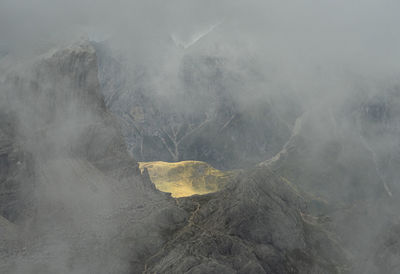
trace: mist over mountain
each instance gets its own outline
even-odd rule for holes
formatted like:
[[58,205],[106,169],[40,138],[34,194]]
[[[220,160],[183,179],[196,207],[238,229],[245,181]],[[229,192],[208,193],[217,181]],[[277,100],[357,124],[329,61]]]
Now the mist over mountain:
[[[113,57],[105,44],[95,44],[98,49],[100,71],[99,76],[101,88],[105,96],[106,103],[112,111],[119,116],[129,148],[139,161],[161,160],[168,161],[177,161],[194,159],[205,161],[219,168],[227,169],[248,167],[273,156],[289,137],[295,119],[300,113],[300,106],[296,105],[294,98],[284,92],[267,96],[260,96],[261,90],[247,90],[245,99],[242,91],[246,89],[249,82],[257,86],[258,75],[254,75],[258,68],[251,60],[232,60],[222,55],[210,55],[194,50],[182,56],[175,72],[169,79],[173,87],[155,87],[151,84],[159,80],[143,67],[135,68],[132,76],[126,71],[124,61]],[[278,106],[280,101],[294,108],[284,110]],[[247,63],[251,67],[243,67],[243,62]],[[169,47],[176,46],[170,42]]]
[[95,1],[5,0],[0,3],[0,273],[399,273],[399,220],[400,108],[398,2],[387,0],[318,2],[307,0],[294,3],[287,1],[141,1]]

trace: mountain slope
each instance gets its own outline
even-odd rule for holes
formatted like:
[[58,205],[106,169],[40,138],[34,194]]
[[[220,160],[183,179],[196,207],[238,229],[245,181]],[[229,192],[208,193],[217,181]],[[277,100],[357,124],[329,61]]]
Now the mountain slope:
[[[186,214],[183,210],[178,209],[173,201],[155,189],[148,177],[142,176],[135,160],[128,154],[124,141],[114,118],[106,109],[98,88],[96,53],[91,45],[84,41],[39,57],[8,72],[1,85],[2,113],[0,118],[1,132],[1,213],[15,224],[18,237],[6,239],[9,248],[1,251],[0,270],[5,273],[116,273],[139,272],[143,266],[140,258],[158,248],[165,239],[159,232],[167,227],[172,229],[184,221]],[[2,229],[13,227],[2,221]]]
[[227,189],[217,193],[203,196],[194,196],[190,198],[182,198],[178,200],[179,205],[192,213],[186,226],[173,235],[164,247],[146,261],[146,273],[303,273],[344,273],[347,267],[344,252],[322,227],[318,224],[318,220],[306,215],[306,201],[280,177],[266,168],[259,168],[242,173]]
[[6,249],[0,249],[0,269],[4,273],[128,273],[155,272],[186,273],[240,272],[247,273],[281,272],[304,273],[337,273],[346,263],[341,250],[323,229],[306,217],[303,199],[280,177],[264,168],[243,173],[224,190],[213,194],[175,200],[155,189],[147,172],[140,173],[137,162],[129,155],[114,117],[108,112],[98,89],[96,50],[86,41],[47,54],[6,74],[1,85],[2,104],[0,145],[1,159],[1,213],[0,229],[7,232],[1,239]]
[[[232,169],[249,167],[274,155],[288,138],[299,108],[295,103],[295,99],[282,92],[275,94],[271,92],[270,96],[260,96],[259,78],[256,60],[238,60],[220,55],[194,50],[178,56],[173,65],[164,64],[162,59],[156,66],[138,63],[132,67],[127,65],[123,58],[119,58],[105,43],[94,43],[99,59],[99,75],[101,90],[111,111],[117,115],[130,151],[134,154],[139,161],[172,161],[195,160],[204,161],[219,169]],[[281,100],[293,106],[283,110],[277,106]],[[167,71],[163,71],[163,64],[168,66]],[[251,65],[242,65],[246,62],[251,62]]]

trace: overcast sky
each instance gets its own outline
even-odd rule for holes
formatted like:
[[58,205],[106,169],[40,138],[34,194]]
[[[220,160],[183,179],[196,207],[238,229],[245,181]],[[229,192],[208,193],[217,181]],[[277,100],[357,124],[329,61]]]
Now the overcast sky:
[[122,40],[126,43],[130,42],[132,46],[139,41],[149,43],[173,32],[183,36],[188,36],[218,22],[223,22],[226,37],[230,34],[238,39],[254,39],[254,43],[269,45],[269,49],[304,56],[311,55],[308,51],[312,48],[312,55],[329,57],[343,54],[357,58],[377,58],[387,62],[398,56],[400,35],[399,18],[400,2],[392,0],[337,0],[265,1],[247,0],[195,1],[174,0],[170,1],[152,0],[144,1],[110,0],[0,0],[0,41],[11,44],[16,42],[65,38],[83,31],[87,31]]
[[127,59],[130,55],[135,56],[130,63],[147,62],[151,59],[159,67],[166,70],[174,70],[182,53],[169,50],[174,41],[178,46],[183,47],[212,28],[211,34],[207,34],[208,43],[205,48],[217,45],[221,54],[228,55],[232,58],[245,58],[249,55],[266,67],[264,72],[273,67],[276,73],[273,78],[299,90],[318,90],[343,89],[345,78],[352,73],[367,78],[397,78],[400,71],[400,16],[400,2],[393,0],[303,0],[299,1],[279,0],[222,0],[218,1],[204,0],[149,0],[145,1],[109,0],[0,0],[0,47],[6,47],[17,52],[37,53],[36,49],[49,47],[59,43],[68,44],[84,34],[95,40],[108,39],[111,45],[122,50]]

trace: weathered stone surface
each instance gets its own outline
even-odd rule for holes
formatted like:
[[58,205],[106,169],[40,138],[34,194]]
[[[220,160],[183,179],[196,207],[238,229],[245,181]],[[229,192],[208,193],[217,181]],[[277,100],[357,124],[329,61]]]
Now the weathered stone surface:
[[[288,138],[295,118],[300,108],[294,104],[295,98],[289,97],[282,92],[265,96],[259,96],[258,91],[253,88],[258,83],[256,62],[244,68],[231,59],[198,51],[188,52],[177,61],[179,65],[173,75],[167,79],[158,79],[157,75],[167,73],[159,69],[162,64],[158,63],[153,67],[149,64],[135,64],[133,68],[125,63],[123,58],[119,58],[103,43],[95,43],[99,59],[99,74],[101,90],[105,97],[107,105],[118,118],[130,151],[141,161],[172,161],[195,160],[204,161],[219,169],[247,168],[274,155]],[[284,101],[292,106],[286,109],[281,109],[276,102]],[[164,86],[164,82],[173,83]]]
[[117,273],[140,272],[143,267],[142,258],[147,256],[162,245],[166,238],[161,232],[175,229],[184,222],[187,214],[182,210],[167,196],[157,191],[147,176],[142,177],[137,163],[128,153],[122,136],[114,118],[106,109],[99,90],[96,52],[88,41],[46,54],[27,64],[7,72],[1,85],[0,144],[0,214],[7,219],[0,223],[0,230],[7,230],[14,226],[18,232],[16,240],[5,235],[8,248],[1,250],[0,269],[5,273]]
[[237,181],[228,186],[226,190],[213,194],[178,199],[179,204],[191,213],[186,226],[176,232],[161,250],[147,260],[147,273],[193,273],[211,273],[215,271],[230,273],[340,273],[345,270],[347,261],[342,250],[323,228],[303,217],[303,213],[306,209],[306,202],[289,185],[276,174],[265,168],[261,168],[246,172],[238,177]]
[[289,181],[267,167],[246,171],[221,191],[213,194],[175,200],[155,189],[147,173],[141,174],[136,162],[129,154],[114,118],[107,110],[98,89],[96,52],[87,41],[46,55],[19,70],[7,74],[1,88],[2,93],[0,121],[1,193],[8,198],[0,201],[1,214],[7,219],[0,219],[0,230],[9,231],[4,235],[6,249],[1,250],[0,270],[6,273],[128,273],[154,272],[159,273],[339,273],[347,263],[342,251],[331,237],[313,217],[307,216],[307,198],[291,186]]

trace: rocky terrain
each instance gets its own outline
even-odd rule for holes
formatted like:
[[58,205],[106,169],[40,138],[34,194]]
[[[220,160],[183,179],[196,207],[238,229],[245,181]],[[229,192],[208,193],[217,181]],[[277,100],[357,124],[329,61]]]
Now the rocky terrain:
[[[352,262],[351,273],[396,273],[392,244],[397,241],[393,233],[398,225],[397,209],[399,205],[397,201],[397,184],[392,178],[397,178],[397,171],[390,165],[398,160],[398,137],[394,137],[398,130],[397,123],[393,118],[397,116],[396,110],[398,92],[389,87],[387,91],[383,84],[380,93],[369,96],[364,95],[358,100],[347,99],[346,103],[340,102],[341,108],[333,103],[310,110],[298,118],[290,138],[276,156],[259,164],[288,179],[305,195],[311,199],[309,210],[315,215],[324,217],[323,227],[337,235],[339,244],[347,251],[348,257]],[[388,94],[392,98],[390,103],[381,103]],[[394,261],[382,263],[387,257]],[[376,255],[381,252],[388,252],[384,255]]]
[[0,274],[173,273],[284,273],[397,274],[400,269],[400,62],[399,1],[251,1],[247,0],[223,1],[103,1],[1,0],[0,5]]
[[187,225],[174,234],[161,250],[147,260],[146,268],[149,273],[326,273],[345,273],[350,269],[345,254],[333,236],[322,227],[318,218],[307,215],[307,201],[283,178],[266,168],[257,168],[243,173],[224,190],[218,193],[178,199],[178,203],[181,207],[193,210]]
[[8,71],[1,83],[2,108],[1,119],[1,216],[0,223],[2,245],[0,267],[3,273],[144,273],[343,273],[349,268],[345,253],[334,238],[308,210],[309,198],[304,196],[286,179],[268,167],[261,167],[244,172],[230,182],[225,190],[204,196],[175,199],[156,190],[145,171],[142,175],[137,163],[128,153],[115,118],[106,108],[99,89],[96,50],[86,41],[65,48],[53,51],[37,58],[30,63]]
[[1,88],[2,103],[1,126],[1,220],[2,242],[0,270],[4,273],[126,273],[142,269],[142,258],[154,252],[162,245],[163,239],[160,233],[166,228],[172,229],[184,223],[186,213],[176,207],[175,203],[165,195],[155,190],[148,176],[142,176],[135,160],[129,155],[114,118],[106,109],[99,91],[97,76],[97,61],[95,52],[89,43],[83,42],[67,48],[54,51],[39,57],[30,64],[24,64],[24,70],[10,71],[3,80]]
[[[232,58],[195,49],[186,52],[177,60],[176,74],[164,76],[160,68],[138,64],[131,68],[123,58],[117,55],[104,43],[94,43],[99,59],[99,77],[101,90],[104,95],[107,106],[118,117],[129,149],[139,161],[171,161],[194,160],[204,161],[219,169],[231,169],[249,167],[275,155],[290,135],[295,119],[300,112],[300,107],[295,104],[296,99],[282,92],[265,97],[259,97],[260,90],[246,90],[247,81],[257,82],[257,61],[244,59],[237,61]],[[157,82],[167,80],[161,77],[168,77],[168,81],[174,83],[172,87]],[[283,101],[292,107],[283,109],[278,106]],[[247,99],[243,100],[245,90]]]

